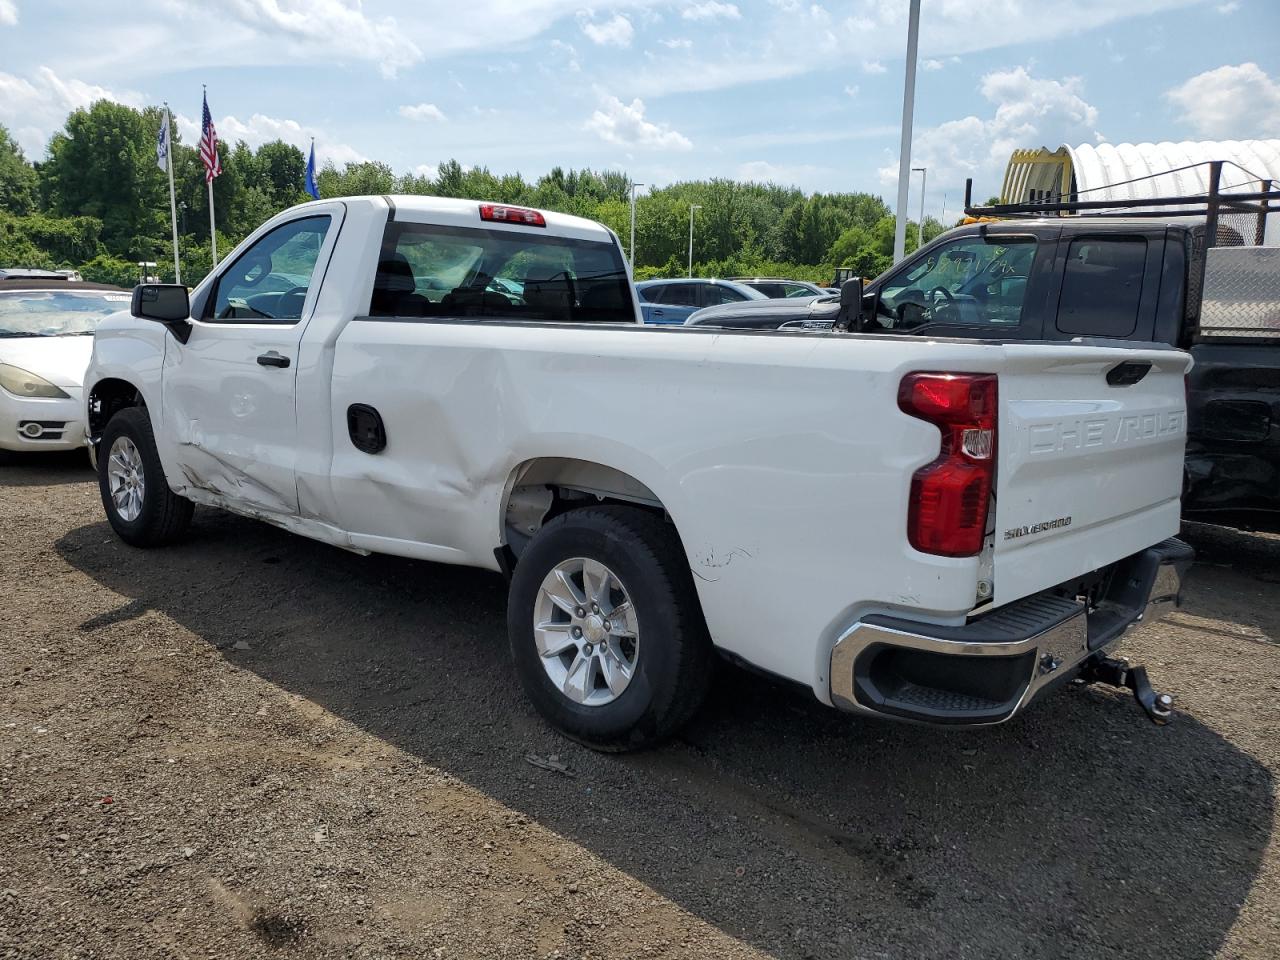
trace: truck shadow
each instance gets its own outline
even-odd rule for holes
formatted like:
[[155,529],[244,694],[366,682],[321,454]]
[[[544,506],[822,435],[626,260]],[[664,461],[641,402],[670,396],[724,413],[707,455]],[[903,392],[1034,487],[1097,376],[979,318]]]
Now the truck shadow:
[[[385,557],[362,558],[229,515],[200,509],[189,543],[164,551],[130,551],[111,546],[105,523],[73,529],[56,546],[68,562],[126,599],[116,613],[81,626],[85,631],[156,609],[177,621],[241,667],[453,775],[590,851],[709,923],[777,957],[1046,957],[1092,955],[1210,957],[1219,949],[1253,883],[1273,827],[1273,782],[1265,767],[1188,714],[1164,729],[1148,724],[1130,699],[1103,690],[1066,690],[1005,727],[952,733],[850,718],[820,706],[808,696],[727,667],[718,675],[709,704],[679,741],[659,750],[635,756],[599,756],[551,734],[525,704],[511,670],[505,636],[505,585],[496,575]],[[573,778],[526,765],[528,754],[560,756]],[[232,571],[212,583],[209,571]]]

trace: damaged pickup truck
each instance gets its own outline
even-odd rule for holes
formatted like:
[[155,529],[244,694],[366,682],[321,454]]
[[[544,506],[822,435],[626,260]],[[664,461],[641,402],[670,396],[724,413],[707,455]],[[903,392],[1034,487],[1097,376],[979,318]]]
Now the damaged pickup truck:
[[103,503],[115,533],[135,547],[161,546],[182,536],[196,503],[230,510],[357,553],[375,552],[501,571],[511,578],[507,620],[514,665],[533,705],[563,733],[602,750],[640,747],[672,734],[700,705],[715,653],[806,686],[822,703],[864,714],[948,724],[989,724],[1007,720],[1043,693],[1075,677],[1129,684],[1156,718],[1169,712],[1138,671],[1106,656],[1127,629],[1174,607],[1191,550],[1177,540],[1185,428],[1185,353],[1166,347],[1122,349],[1097,345],[644,327],[617,236],[594,221],[524,208],[429,197],[359,197],[302,204],[268,221],[192,292],[166,284],[137,287],[131,311],[99,325],[85,390]]

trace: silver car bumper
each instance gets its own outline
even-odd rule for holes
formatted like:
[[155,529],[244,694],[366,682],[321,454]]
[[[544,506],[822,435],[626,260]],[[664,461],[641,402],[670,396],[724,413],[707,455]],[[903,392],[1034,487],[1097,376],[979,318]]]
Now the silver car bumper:
[[65,386],[61,388],[69,396],[58,398],[15,397],[0,388],[0,450],[23,452],[74,450],[83,445],[85,436],[84,414],[81,388]]
[[1173,538],[1117,563],[1108,572],[1100,599],[1096,594],[1091,605],[1067,589],[1049,590],[973,619],[959,627],[943,627],[884,616],[867,617],[840,636],[831,654],[831,699],[836,706],[850,711],[938,724],[974,725],[999,723],[1012,717],[1043,692],[1075,676],[1086,661],[1114,645],[1129,628],[1159,619],[1179,604],[1182,580],[1195,555],[1189,546]]

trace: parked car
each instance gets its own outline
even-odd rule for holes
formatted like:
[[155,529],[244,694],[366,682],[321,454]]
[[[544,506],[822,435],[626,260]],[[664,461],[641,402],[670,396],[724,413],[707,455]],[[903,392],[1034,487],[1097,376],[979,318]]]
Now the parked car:
[[697,310],[684,321],[686,326],[715,326],[740,329],[781,329],[785,327],[797,327],[828,330],[832,328],[839,310],[839,295],[825,295],[820,297],[772,299],[718,305]]
[[831,291],[809,282],[775,278],[750,278],[736,277],[731,280],[754,289],[773,299],[786,298],[804,298],[827,295]]
[[80,277],[78,271],[65,271],[20,267],[0,268],[0,281],[11,280],[40,280],[58,282],[79,281]]
[[[44,270],[44,275],[29,279],[0,279],[0,451],[27,452],[83,448],[85,438],[82,385],[92,348],[91,335],[101,318],[129,307],[131,292],[117,287],[71,280]],[[28,271],[4,270],[7,275],[26,275]]]
[[[646,745],[674,732],[699,706],[714,651],[809,687],[820,702],[864,714],[952,724],[1000,723],[1069,678],[1102,676],[1106,652],[1132,624],[1156,619],[1175,605],[1190,550],[1177,541],[1187,355],[1174,349],[947,340],[929,343],[881,335],[811,337],[643,327],[618,238],[604,226],[564,214],[454,199],[374,196],[308,203],[280,213],[249,236],[195,290],[154,284],[135,289],[131,314],[106,319],[96,333],[86,401],[104,511],[117,536],[136,547],[156,547],[181,537],[196,503],[228,509],[358,553],[376,552],[503,571],[511,578],[506,623],[514,667],[535,708],[568,736],[611,751]],[[284,257],[308,281],[297,297],[256,293],[256,284]],[[519,300],[487,289],[495,277],[517,281]]]
[[765,295],[747,286],[726,280],[694,278],[681,279],[658,279],[641,282],[635,285],[640,300],[644,322],[654,324],[681,324],[697,309],[714,304],[733,303],[766,299]]

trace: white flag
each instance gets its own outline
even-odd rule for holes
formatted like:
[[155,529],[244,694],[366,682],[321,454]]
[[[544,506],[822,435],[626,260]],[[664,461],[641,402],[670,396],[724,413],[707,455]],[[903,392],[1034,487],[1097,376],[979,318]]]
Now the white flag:
[[168,112],[166,109],[156,142],[156,161],[159,168],[163,171],[167,171],[167,166],[169,147],[169,119]]

